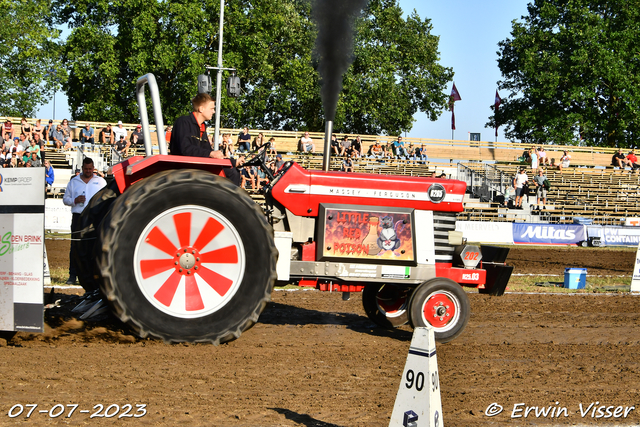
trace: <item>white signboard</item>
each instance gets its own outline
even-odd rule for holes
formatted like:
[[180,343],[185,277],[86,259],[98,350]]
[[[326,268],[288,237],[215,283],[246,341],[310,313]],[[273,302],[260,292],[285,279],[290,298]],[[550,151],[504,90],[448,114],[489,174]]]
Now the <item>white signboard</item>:
[[71,231],[71,222],[72,218],[71,207],[64,205],[62,198],[51,198],[45,200],[45,221],[44,228],[47,230],[70,233]]
[[481,243],[508,244],[514,244],[512,223],[508,222],[492,222],[470,221],[456,221],[456,231],[462,232],[464,237],[470,242]]
[[44,332],[43,307],[44,217],[44,168],[24,168],[22,169],[4,169],[0,171],[0,330]]

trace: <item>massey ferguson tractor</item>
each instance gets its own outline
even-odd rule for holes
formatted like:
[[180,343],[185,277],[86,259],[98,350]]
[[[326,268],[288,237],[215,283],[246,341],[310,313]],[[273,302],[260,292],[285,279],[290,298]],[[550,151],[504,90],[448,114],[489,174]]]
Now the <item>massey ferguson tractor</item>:
[[230,161],[169,155],[162,131],[157,134],[160,154],[152,155],[144,87],[149,84],[157,129],[164,129],[155,79],[151,73],[138,79],[137,94],[143,127],[146,155],[130,158],[112,167],[113,181],[93,198],[82,214],[83,229],[78,248],[80,280],[85,289],[100,289],[116,315],[142,337],[153,336],[169,342],[201,342],[222,343],[237,338],[257,321],[276,284],[294,284],[345,293],[363,291],[363,310],[376,325],[391,328],[410,323],[413,327],[433,325],[438,342],[449,342],[463,331],[470,317],[469,300],[462,285],[495,295],[502,295],[513,269],[503,264],[509,249],[469,246],[455,229],[456,213],[462,211],[466,184],[458,180],[307,170],[290,161],[273,175],[266,165],[266,146],[251,154],[245,164],[262,167],[270,180],[265,192],[265,212],[249,195],[223,176],[223,168],[230,167]]

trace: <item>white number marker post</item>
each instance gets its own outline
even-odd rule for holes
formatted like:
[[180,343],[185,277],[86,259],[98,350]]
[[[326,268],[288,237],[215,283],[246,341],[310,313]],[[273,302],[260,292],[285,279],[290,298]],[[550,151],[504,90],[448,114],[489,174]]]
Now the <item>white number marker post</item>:
[[443,423],[441,399],[434,333],[432,327],[417,327],[414,331],[405,367],[389,425],[391,427],[442,427]]
[[630,290],[633,294],[634,293],[640,292],[640,243],[636,254],[636,258],[632,278]]

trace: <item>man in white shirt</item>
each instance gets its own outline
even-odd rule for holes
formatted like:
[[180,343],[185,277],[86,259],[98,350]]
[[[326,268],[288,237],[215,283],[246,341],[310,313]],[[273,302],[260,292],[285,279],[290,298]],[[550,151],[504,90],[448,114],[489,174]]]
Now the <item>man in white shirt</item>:
[[516,209],[522,209],[523,189],[524,184],[528,182],[528,178],[526,172],[524,168],[521,168],[520,173],[515,176],[514,181],[514,185],[516,197],[515,204]]
[[122,139],[126,141],[127,139],[128,132],[127,132],[126,128],[123,127],[122,121],[118,121],[117,125],[114,129],[113,127],[114,141],[117,142],[121,140],[119,139]]
[[99,191],[106,186],[106,181],[101,177],[94,174],[94,164],[91,158],[87,157],[83,159],[82,173],[71,178],[66,188],[63,199],[64,205],[71,206],[72,218],[71,227],[72,239],[69,257],[69,277],[66,284],[75,284],[77,276],[77,271],[75,261],[75,256],[76,246],[74,239],[79,239],[80,223],[80,215],[93,196]]
[[300,151],[303,152],[308,152],[315,153],[315,144],[314,144],[312,139],[309,135],[309,132],[305,132],[303,137],[300,140]]

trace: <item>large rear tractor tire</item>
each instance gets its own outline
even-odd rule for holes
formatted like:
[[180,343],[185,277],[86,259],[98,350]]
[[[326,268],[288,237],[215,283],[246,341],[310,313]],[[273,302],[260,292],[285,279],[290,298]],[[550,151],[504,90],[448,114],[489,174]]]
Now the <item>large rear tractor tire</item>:
[[410,312],[409,317],[412,327],[425,327],[429,325],[433,327],[436,341],[443,343],[453,340],[463,332],[470,318],[470,303],[468,297],[460,285],[450,279],[442,278],[435,278],[423,283],[416,288],[409,302]]
[[78,280],[87,293],[98,289],[102,280],[101,274],[96,262],[97,255],[96,250],[100,248],[101,246],[98,240],[98,231],[102,222],[119,193],[115,180],[112,183],[102,189],[93,196],[88,205],[81,214],[80,219],[80,228],[78,240],[71,243],[75,245],[75,257]]
[[116,199],[100,230],[101,249],[98,261],[103,278],[102,290],[112,305],[116,315],[142,337],[150,335],[168,342],[209,342],[217,344],[235,339],[254,324],[270,298],[276,276],[277,253],[271,228],[259,207],[245,192],[226,179],[204,171],[190,170],[172,170],[156,174],[137,183]]
[[388,329],[396,328],[405,324],[408,322],[408,311],[409,290],[399,286],[375,283],[371,283],[364,287],[362,298],[363,307],[368,317],[379,326]]

